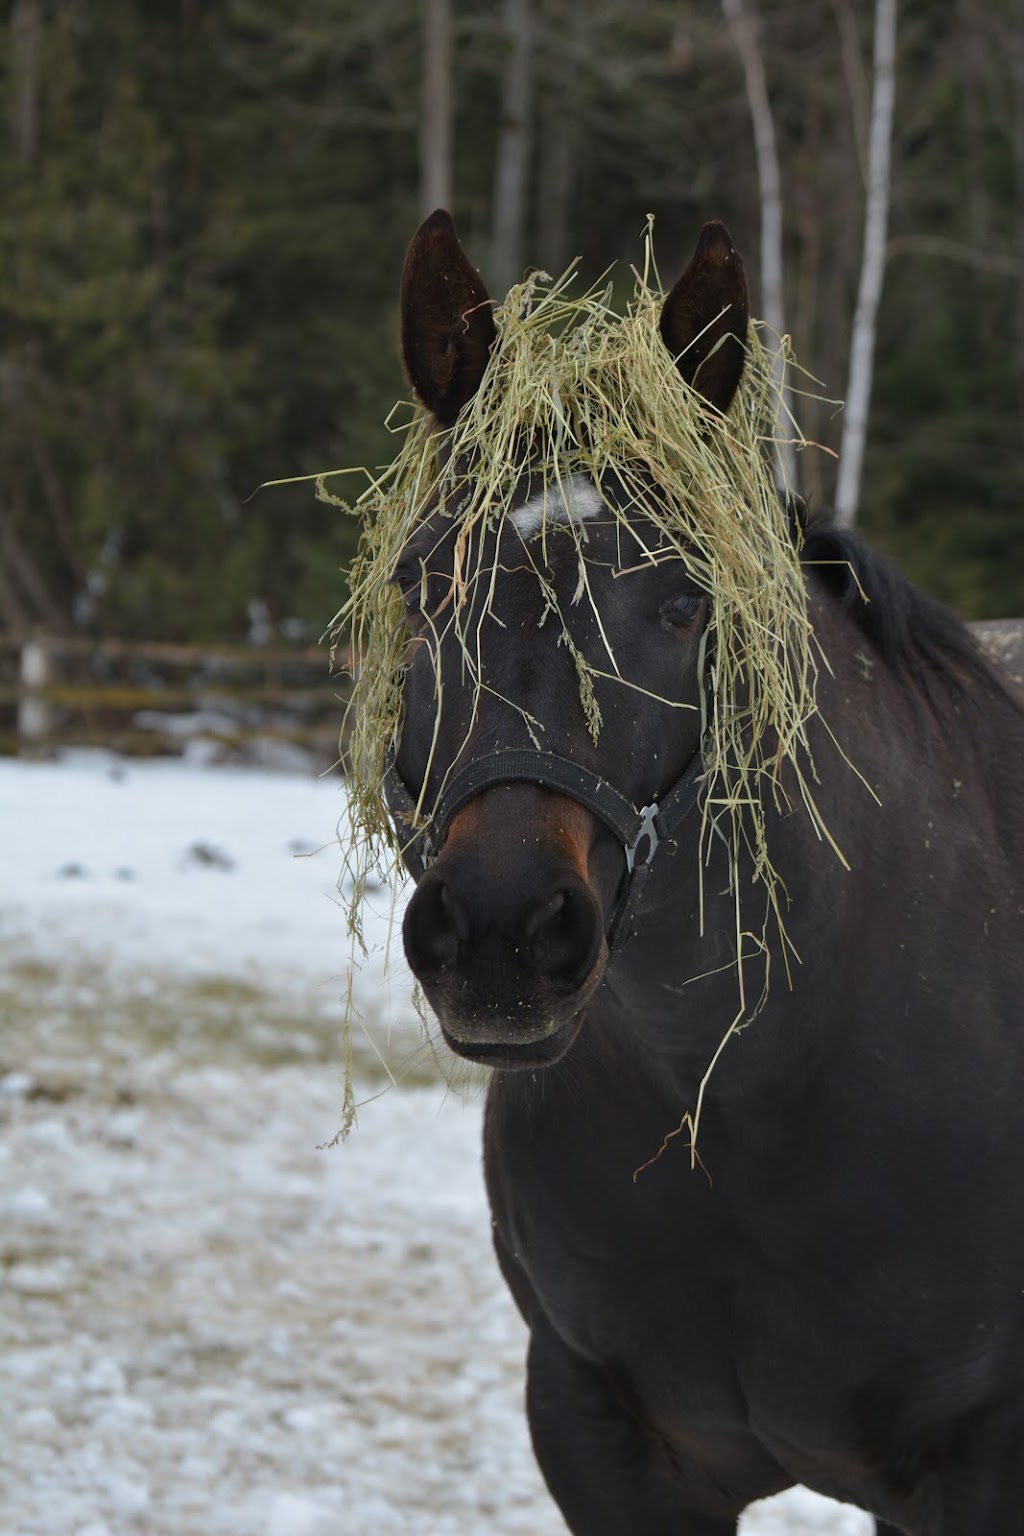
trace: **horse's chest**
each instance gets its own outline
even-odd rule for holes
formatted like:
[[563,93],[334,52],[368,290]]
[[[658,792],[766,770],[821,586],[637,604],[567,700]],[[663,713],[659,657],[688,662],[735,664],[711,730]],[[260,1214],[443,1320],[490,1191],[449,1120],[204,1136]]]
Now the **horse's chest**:
[[734,1252],[727,1236],[702,1208],[703,1200],[661,1203],[616,1160],[600,1171],[588,1164],[585,1177],[567,1156],[559,1167],[507,1170],[494,1206],[498,1228],[515,1265],[521,1270],[528,1306],[537,1306],[569,1349],[584,1359],[609,1364],[647,1406],[674,1418],[721,1426],[746,1420],[734,1353]]
[[645,1233],[632,1234],[623,1230],[621,1251],[600,1257],[582,1241],[573,1245],[571,1232],[560,1256],[545,1249],[533,1269],[533,1279],[542,1308],[568,1346],[585,1358],[615,1362],[645,1399],[669,1401],[695,1418],[719,1420],[743,1413],[732,1350],[731,1299],[728,1278],[709,1265],[693,1268],[674,1246],[667,1250]]
[[[847,1387],[858,1348],[823,1285],[800,1286],[757,1224],[744,1224],[702,1173],[666,1160],[634,1181],[632,1164],[624,1178],[619,1156],[563,1148],[561,1162],[523,1156],[491,1177],[498,1231],[522,1277],[521,1303],[537,1308],[572,1353],[607,1370],[633,1411],[663,1439],[682,1447],[723,1445],[762,1469],[766,1460],[791,1471],[805,1451],[809,1462],[847,1466],[844,1449],[855,1441]],[[859,1481],[851,1468],[846,1483]]]

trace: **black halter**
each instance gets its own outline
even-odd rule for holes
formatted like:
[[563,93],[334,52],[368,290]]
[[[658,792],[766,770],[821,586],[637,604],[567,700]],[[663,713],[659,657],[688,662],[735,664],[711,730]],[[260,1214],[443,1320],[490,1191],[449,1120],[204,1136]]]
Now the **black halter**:
[[418,881],[440,852],[455,814],[469,801],[488,788],[501,784],[530,783],[553,789],[587,808],[613,832],[623,847],[626,866],[606,936],[609,950],[618,937],[624,941],[631,935],[642,889],[660,843],[674,839],[684,821],[698,803],[704,780],[699,746],[680,778],[662,799],[638,808],[598,774],[554,754],[531,749],[503,750],[471,761],[449,782],[426,828],[416,828],[416,801],[398,773],[393,754],[384,773],[383,787],[388,807],[402,841],[402,858],[410,874]]

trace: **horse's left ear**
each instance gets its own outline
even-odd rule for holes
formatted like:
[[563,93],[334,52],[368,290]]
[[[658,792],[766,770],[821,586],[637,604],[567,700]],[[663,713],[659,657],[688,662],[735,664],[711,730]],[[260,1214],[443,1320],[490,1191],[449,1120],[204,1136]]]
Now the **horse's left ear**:
[[749,298],[743,263],[724,224],[717,221],[704,224],[692,260],[664,302],[660,323],[661,334],[685,381],[692,386],[718,411],[726,413],[738,386],[745,362],[745,344],[749,315]]
[[418,396],[444,427],[452,427],[461,409],[478,390],[496,334],[487,289],[461,247],[450,213],[439,209],[426,219],[412,239],[404,264],[401,287],[402,352],[408,374]]

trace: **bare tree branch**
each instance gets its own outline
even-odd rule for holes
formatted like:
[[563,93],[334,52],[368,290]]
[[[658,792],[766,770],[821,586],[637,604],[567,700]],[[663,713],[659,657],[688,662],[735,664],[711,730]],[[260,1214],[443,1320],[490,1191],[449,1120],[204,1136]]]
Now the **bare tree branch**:
[[922,234],[893,237],[887,243],[887,257],[910,254],[932,256],[950,260],[977,270],[1002,275],[1024,278],[1024,247],[1019,255],[1009,252],[986,250],[943,236]]
[[[781,177],[774,123],[754,17],[741,0],[722,0],[722,8],[743,67],[748,103],[754,135],[760,194],[761,220],[761,300],[764,319],[780,339],[785,335],[783,284],[783,227]],[[784,423],[776,451],[783,485],[796,490],[796,460],[788,426]],[[776,361],[775,373],[780,387],[784,384],[784,362],[781,356]]]
[[891,150],[895,89],[895,53],[897,0],[876,0],[872,105],[864,243],[858,299],[853,323],[846,409],[841,443],[836,498],[836,518],[840,526],[853,526],[858,506],[871,390],[877,312],[883,286],[889,206]]
[[857,22],[848,0],[832,0],[832,8],[840,44],[840,58],[850,104],[853,123],[853,137],[862,180],[866,185],[867,177],[866,155],[869,132],[868,91],[857,28]]

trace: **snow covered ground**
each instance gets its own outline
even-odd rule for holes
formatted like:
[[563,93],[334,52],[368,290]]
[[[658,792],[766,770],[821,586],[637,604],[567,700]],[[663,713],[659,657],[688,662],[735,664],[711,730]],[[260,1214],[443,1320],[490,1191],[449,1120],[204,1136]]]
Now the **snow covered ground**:
[[[492,1261],[479,1162],[479,1097],[449,1094],[412,1013],[403,968],[372,960],[352,982],[373,1038],[355,1042],[357,1076],[369,1099],[345,1145],[327,1149],[341,1121],[341,998],[347,984],[348,947],[336,883],[342,860],[334,832],[344,809],[340,782],[173,764],[126,765],[97,754],[51,764],[0,763],[0,1532],[13,1536],[551,1536],[565,1530],[532,1462],[521,1404],[523,1332]],[[866,1536],[869,1519],[797,1489],[745,1515],[742,1536]],[[367,919],[370,934],[383,946],[392,914],[384,891]],[[388,1091],[376,1050],[385,1049],[403,1081]]]

